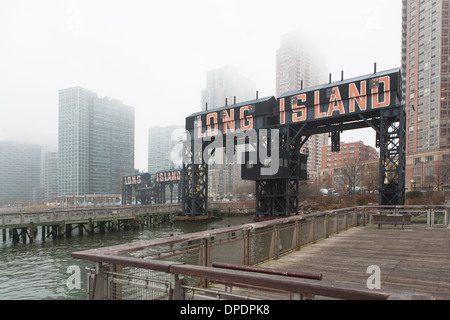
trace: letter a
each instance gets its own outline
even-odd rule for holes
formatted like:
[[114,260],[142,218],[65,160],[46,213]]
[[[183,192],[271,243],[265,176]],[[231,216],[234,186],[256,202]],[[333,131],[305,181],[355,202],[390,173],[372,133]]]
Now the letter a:
[[381,271],[378,265],[372,265],[367,268],[367,269],[366,273],[370,273],[373,275],[370,275],[366,282],[367,288],[371,290],[376,289],[381,289]]

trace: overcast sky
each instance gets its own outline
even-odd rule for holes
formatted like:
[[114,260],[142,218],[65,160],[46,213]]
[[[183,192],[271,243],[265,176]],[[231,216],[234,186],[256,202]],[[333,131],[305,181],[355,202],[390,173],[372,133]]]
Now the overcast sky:
[[[104,96],[120,100],[136,109],[136,168],[147,172],[147,129],[154,126],[184,125],[184,119],[201,108],[201,90],[206,89],[206,71],[230,64],[235,65],[241,73],[254,80],[260,97],[275,95],[275,55],[280,43],[280,35],[296,30],[303,30],[316,44],[326,59],[327,69],[337,81],[343,69],[346,78],[372,73],[374,61],[380,71],[401,66],[401,0],[270,0],[238,0],[173,0],[126,0],[0,0],[0,140],[35,143],[43,146],[45,151],[57,151],[58,105],[58,89],[80,86]],[[352,131],[343,135],[345,141],[365,139],[367,144],[374,145],[374,136],[371,131],[365,136]]]

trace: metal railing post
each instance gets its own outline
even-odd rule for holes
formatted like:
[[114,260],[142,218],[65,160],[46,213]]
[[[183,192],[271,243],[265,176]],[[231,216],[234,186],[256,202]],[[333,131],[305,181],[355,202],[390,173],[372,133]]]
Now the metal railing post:
[[349,211],[347,210],[346,209],[344,217],[345,221],[345,229],[343,230],[348,230],[348,219]]
[[[199,265],[202,266],[209,267],[210,265],[210,252],[211,244],[209,239],[205,238],[201,240],[200,253],[200,258]],[[202,286],[206,288],[208,287],[208,280],[209,279],[206,278],[202,279]]]
[[251,265],[251,239],[250,230],[244,230],[243,235],[243,265]]
[[300,250],[301,246],[301,222],[300,220],[296,220],[295,223],[295,232],[296,246],[296,250]]
[[280,255],[280,249],[281,245],[280,232],[279,225],[275,225],[274,228],[274,259],[279,259]]
[[107,273],[106,275],[107,268],[102,264],[104,263],[96,263],[94,281],[93,288],[88,290],[92,291],[91,292],[91,299],[94,300],[107,300],[109,297],[108,292],[108,288]]
[[317,222],[316,224],[316,219],[314,216],[312,219],[312,243],[316,243],[316,228]]
[[449,208],[447,207],[448,208],[444,208],[444,223],[445,227],[448,227],[449,224],[448,215]]
[[186,285],[186,281],[184,278],[180,279],[178,274],[171,274],[170,281],[169,295],[168,299],[171,300],[185,300],[185,290],[182,286]]
[[362,225],[365,226],[366,224],[366,207],[363,207],[363,213],[362,215],[363,221]]

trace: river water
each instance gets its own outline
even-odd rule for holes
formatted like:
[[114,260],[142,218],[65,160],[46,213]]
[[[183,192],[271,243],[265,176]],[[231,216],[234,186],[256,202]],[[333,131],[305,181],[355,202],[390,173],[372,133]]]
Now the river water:
[[[158,238],[168,237],[172,235],[177,235],[249,223],[253,221],[253,217],[246,217],[226,217],[219,221],[188,222],[162,225],[137,230],[121,231],[112,233],[96,234],[92,236],[82,236],[74,235],[70,238],[56,240],[48,239],[41,241],[39,234],[34,243],[14,243],[8,238],[4,243],[0,238],[0,300],[85,300],[87,296],[86,291],[86,267],[93,266],[92,262],[70,258],[72,252]],[[72,274],[70,266],[79,266],[81,273],[81,289],[70,288],[65,284]]]

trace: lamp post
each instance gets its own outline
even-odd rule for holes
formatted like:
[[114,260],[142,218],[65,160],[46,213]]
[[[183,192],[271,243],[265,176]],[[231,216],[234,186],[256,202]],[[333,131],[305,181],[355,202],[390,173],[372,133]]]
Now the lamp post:
[[413,191],[416,191],[416,184],[414,180],[411,180],[411,184],[413,188]]

